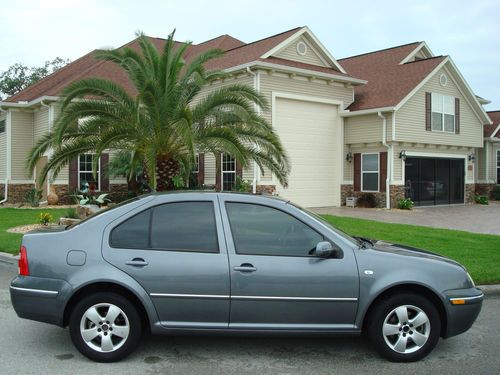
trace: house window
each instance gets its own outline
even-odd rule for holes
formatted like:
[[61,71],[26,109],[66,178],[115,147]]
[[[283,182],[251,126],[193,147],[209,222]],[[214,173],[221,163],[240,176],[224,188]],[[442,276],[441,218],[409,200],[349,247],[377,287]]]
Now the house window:
[[95,178],[93,172],[93,164],[95,156],[94,154],[82,154],[79,156],[78,175],[78,184],[80,191],[95,190],[100,190],[100,161],[99,159]]
[[497,150],[497,184],[500,185],[500,150]]
[[0,123],[0,133],[4,133],[5,131],[5,126],[6,122],[5,120],[1,120]]
[[362,154],[362,159],[361,180],[362,191],[369,192],[379,192],[379,153],[372,153],[370,154]]
[[236,162],[234,158],[227,154],[223,154],[222,156],[222,191],[229,191],[234,190],[236,178]]
[[451,96],[434,93],[432,93],[431,109],[432,113],[431,126],[432,131],[438,131],[454,133],[455,131],[455,98]]

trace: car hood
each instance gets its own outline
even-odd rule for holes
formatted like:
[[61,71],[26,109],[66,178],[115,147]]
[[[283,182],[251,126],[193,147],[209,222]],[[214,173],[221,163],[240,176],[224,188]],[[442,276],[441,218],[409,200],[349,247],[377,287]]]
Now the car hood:
[[417,258],[422,258],[439,261],[445,262],[453,265],[458,266],[463,269],[465,268],[459,263],[455,261],[435,253],[425,250],[404,245],[398,244],[389,243],[384,241],[378,240],[372,240],[373,245],[372,249],[378,251],[403,256]]

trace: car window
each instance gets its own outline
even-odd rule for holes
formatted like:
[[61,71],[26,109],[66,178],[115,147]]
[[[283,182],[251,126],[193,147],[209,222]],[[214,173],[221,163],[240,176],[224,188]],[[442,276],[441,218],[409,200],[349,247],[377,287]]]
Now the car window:
[[172,203],[154,207],[151,219],[151,248],[155,249],[185,251],[202,252],[219,252],[213,202],[188,202]]
[[113,229],[110,236],[110,243],[112,247],[123,248],[132,248],[145,249],[149,247],[149,222],[152,209],[148,209],[130,218]]
[[240,254],[266,255],[283,256],[309,256],[309,252],[316,247],[318,243],[324,240],[323,236],[296,218],[280,210],[271,207],[259,205],[242,203],[233,203],[229,202],[225,204],[229,219],[231,230],[236,252]]

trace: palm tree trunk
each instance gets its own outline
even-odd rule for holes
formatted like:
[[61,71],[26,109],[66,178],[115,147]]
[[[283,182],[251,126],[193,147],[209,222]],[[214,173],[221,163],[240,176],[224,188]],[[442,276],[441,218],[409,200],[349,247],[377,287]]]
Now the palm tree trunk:
[[157,184],[156,191],[163,191],[174,190],[172,178],[180,173],[179,163],[171,158],[165,155],[158,155],[156,163],[156,180]]

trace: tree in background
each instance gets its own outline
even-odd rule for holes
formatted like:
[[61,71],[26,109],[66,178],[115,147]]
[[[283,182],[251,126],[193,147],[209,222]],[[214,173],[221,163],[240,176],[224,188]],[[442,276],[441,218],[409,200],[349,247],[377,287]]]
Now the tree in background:
[[14,64],[0,74],[0,99],[4,99],[13,95],[14,95],[43,78],[61,68],[70,62],[70,60],[59,57],[45,62],[43,66],[37,67],[30,67],[20,63]]

